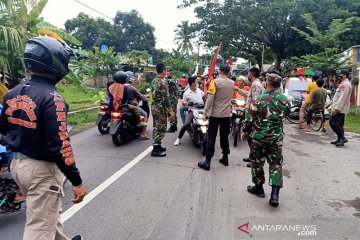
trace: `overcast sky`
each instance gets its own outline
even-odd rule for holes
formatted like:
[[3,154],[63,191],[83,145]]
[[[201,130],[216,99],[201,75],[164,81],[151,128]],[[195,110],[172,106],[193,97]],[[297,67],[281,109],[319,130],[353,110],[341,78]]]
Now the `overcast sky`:
[[[170,50],[175,47],[173,42],[174,38],[174,31],[180,22],[188,19],[190,23],[197,21],[192,9],[177,9],[177,6],[182,3],[182,0],[78,0],[81,2],[112,18],[114,18],[117,11],[124,11],[128,12],[132,9],[136,9],[142,16],[145,22],[149,23],[155,27],[156,47]],[[41,16],[46,21],[58,27],[63,28],[67,19],[71,19],[77,16],[81,11],[93,17],[101,17],[111,22],[111,20],[82,5],[74,0],[49,0]]]

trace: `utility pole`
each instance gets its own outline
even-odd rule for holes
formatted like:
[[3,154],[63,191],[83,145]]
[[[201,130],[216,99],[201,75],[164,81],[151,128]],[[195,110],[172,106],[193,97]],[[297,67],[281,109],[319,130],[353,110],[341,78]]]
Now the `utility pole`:
[[262,60],[261,65],[262,63],[261,70],[262,71],[263,71],[264,61],[264,50],[265,52],[264,43],[262,46]]

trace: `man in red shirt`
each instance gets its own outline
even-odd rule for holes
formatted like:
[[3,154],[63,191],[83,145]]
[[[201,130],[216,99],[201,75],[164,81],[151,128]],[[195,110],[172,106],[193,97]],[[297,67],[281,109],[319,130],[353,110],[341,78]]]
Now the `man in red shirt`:
[[181,84],[184,89],[188,83],[188,79],[187,79],[185,74],[183,74],[181,78],[180,80],[179,78],[179,81]]

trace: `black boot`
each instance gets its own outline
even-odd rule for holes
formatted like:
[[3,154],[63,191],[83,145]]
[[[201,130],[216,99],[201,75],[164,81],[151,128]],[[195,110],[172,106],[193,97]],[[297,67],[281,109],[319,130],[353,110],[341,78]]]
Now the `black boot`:
[[228,166],[229,165],[228,160],[228,155],[226,154],[225,153],[221,159],[219,159],[219,162],[223,164],[224,166]]
[[153,148],[152,153],[151,151],[151,156],[156,157],[165,157],[166,155],[166,151],[164,151],[162,150],[160,145],[155,145]]
[[250,162],[249,164],[248,162],[246,166],[249,168],[253,167],[252,166],[252,163]]
[[336,144],[341,140],[339,138],[336,140],[331,141],[331,144],[337,145]]
[[272,186],[271,199],[270,197],[269,203],[271,206],[276,207],[279,205],[279,193],[280,187],[276,186]]
[[198,164],[199,168],[201,168],[207,171],[211,170],[210,169],[210,167],[211,159],[206,158],[204,162],[199,162]]
[[243,158],[243,161],[246,162],[251,162],[251,160],[248,156],[248,158]]
[[257,196],[264,199],[265,195],[263,187],[262,183],[261,185],[254,184],[256,185],[252,186],[248,186],[247,188],[248,192]]
[[177,131],[177,126],[173,125],[171,126],[170,127],[167,131],[168,132],[173,132]]
[[337,148],[338,147],[343,147],[346,142],[348,142],[346,138],[342,138],[335,144]]
[[161,147],[158,147],[162,150],[160,151],[166,151],[166,148],[161,146],[162,145],[158,145]]

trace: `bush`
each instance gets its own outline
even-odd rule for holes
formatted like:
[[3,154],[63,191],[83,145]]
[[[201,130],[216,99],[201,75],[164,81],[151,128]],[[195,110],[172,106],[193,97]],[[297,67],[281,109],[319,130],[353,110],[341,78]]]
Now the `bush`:
[[147,94],[147,93],[146,89],[151,88],[151,87],[150,83],[146,82],[142,82],[138,87],[139,92],[143,94]]

